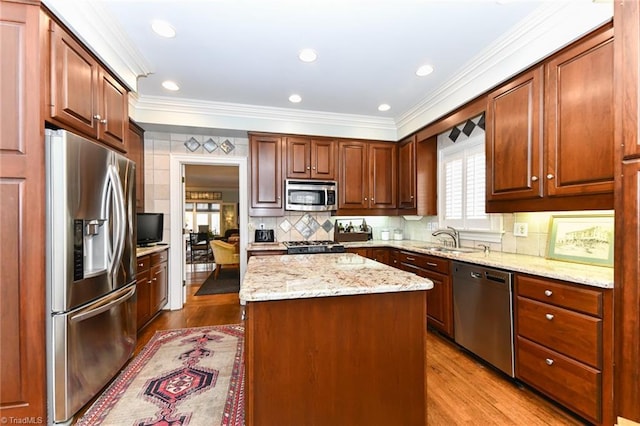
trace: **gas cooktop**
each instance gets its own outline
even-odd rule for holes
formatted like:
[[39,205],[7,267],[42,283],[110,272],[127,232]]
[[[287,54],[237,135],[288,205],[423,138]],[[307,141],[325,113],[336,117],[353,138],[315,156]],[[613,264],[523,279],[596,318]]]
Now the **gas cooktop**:
[[341,253],[345,252],[344,246],[333,241],[327,240],[315,240],[311,241],[288,241],[282,242],[287,248],[287,254],[302,254],[325,253]]

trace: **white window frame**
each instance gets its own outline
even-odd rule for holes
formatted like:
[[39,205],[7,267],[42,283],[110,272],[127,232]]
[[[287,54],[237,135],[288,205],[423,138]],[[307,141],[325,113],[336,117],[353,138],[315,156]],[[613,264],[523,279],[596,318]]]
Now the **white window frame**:
[[[474,156],[482,152],[484,155],[485,145],[485,133],[480,131],[468,138],[454,143],[448,137],[448,132],[438,136],[438,216],[440,228],[453,227],[460,231],[461,239],[499,243],[503,234],[502,225],[502,214],[486,214],[482,217],[467,217],[467,161]],[[460,210],[461,216],[457,218],[446,218],[447,203],[452,201],[446,197],[447,173],[447,162],[461,160],[461,189]],[[480,199],[482,204],[486,209],[485,193],[485,186],[486,178],[484,182],[480,181],[482,193]],[[486,162],[483,155],[482,168],[482,174],[486,169]]]

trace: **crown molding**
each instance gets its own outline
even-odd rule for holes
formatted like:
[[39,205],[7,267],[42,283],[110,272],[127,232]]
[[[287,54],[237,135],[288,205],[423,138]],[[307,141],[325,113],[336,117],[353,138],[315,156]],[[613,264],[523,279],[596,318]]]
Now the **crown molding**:
[[260,106],[176,98],[148,96],[137,96],[131,103],[131,113],[135,121],[141,123],[214,128],[221,129],[242,129],[248,131],[257,131],[315,135],[397,141],[396,125],[393,119],[369,116]]
[[71,0],[43,0],[44,5],[59,19],[114,73],[133,91],[137,91],[137,80],[139,76],[149,75],[152,71],[152,67],[143,55],[130,41],[122,29],[100,2],[92,0],[75,1]]
[[416,105],[396,118],[398,137],[403,138],[461,106],[565,46],[611,19],[613,15],[613,6],[609,3],[594,3],[585,8],[585,1],[559,1],[545,3],[513,29],[481,52],[466,66],[438,89],[424,98]]

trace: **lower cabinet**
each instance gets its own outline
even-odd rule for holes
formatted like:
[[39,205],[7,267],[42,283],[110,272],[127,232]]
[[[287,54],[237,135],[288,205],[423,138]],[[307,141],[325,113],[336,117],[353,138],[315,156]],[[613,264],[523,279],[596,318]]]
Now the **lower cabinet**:
[[515,281],[516,285],[515,292],[516,377],[595,424],[609,424],[613,423],[612,378],[612,298],[611,290],[588,287],[551,279],[518,274]]
[[452,285],[450,275],[450,261],[446,259],[428,255],[418,254],[402,250],[398,250],[391,257],[392,265],[406,271],[412,272],[422,277],[430,279],[434,285],[432,289],[427,292],[427,323],[431,326],[449,337],[453,338],[453,314]]
[[353,247],[351,248],[347,248],[345,252],[357,254],[376,261],[390,266],[395,266],[392,261],[392,250],[389,248],[380,248]]
[[137,318],[138,330],[145,326],[164,306],[167,302],[168,296],[168,249],[163,251],[149,254],[137,258]]

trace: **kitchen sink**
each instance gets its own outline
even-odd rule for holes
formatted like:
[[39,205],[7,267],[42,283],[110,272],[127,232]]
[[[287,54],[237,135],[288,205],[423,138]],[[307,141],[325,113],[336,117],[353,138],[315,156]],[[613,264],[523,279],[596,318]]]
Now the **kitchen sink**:
[[479,251],[471,248],[466,248],[458,247],[458,248],[442,246],[423,246],[419,248],[435,252],[449,253],[452,254],[473,253]]

